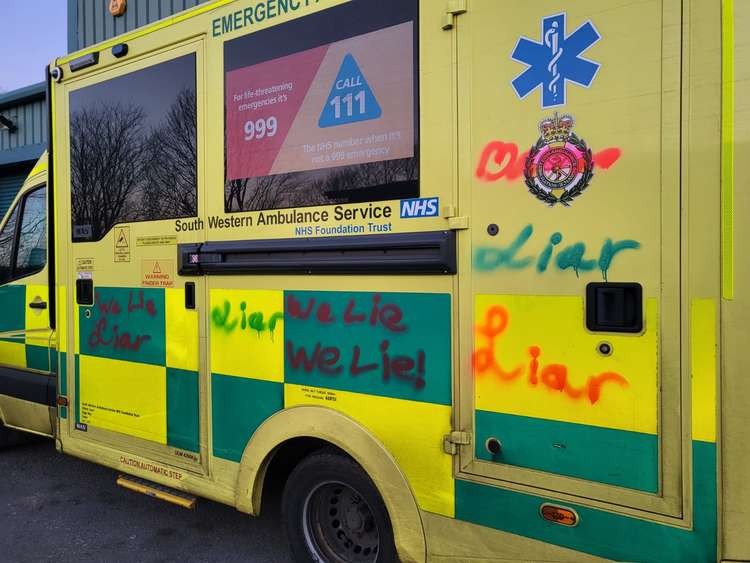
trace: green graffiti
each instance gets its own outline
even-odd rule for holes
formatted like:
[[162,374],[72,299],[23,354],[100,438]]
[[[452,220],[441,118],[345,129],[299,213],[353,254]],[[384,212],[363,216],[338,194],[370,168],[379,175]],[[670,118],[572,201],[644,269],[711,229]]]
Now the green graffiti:
[[638,241],[632,240],[625,240],[614,243],[609,237],[605,242],[600,253],[599,263],[599,267],[602,273],[604,280],[608,281],[608,272],[615,256],[622,251],[630,249],[635,250],[640,249],[641,245]]
[[239,305],[240,314],[230,320],[232,313],[232,305],[228,300],[224,300],[223,307],[213,307],[211,314],[212,324],[216,328],[230,334],[238,330],[256,331],[259,337],[263,332],[268,331],[273,336],[279,321],[283,321],[284,316],[282,312],[275,312],[269,317],[267,321],[264,313],[259,311],[254,311],[248,312],[247,302],[242,301]]
[[567,247],[557,255],[556,262],[559,269],[564,270],[571,268],[575,271],[577,277],[579,277],[580,271],[592,271],[596,266],[596,260],[585,260],[586,247],[584,243],[580,242]]
[[564,238],[562,233],[554,232],[538,256],[516,257],[523,251],[534,235],[534,227],[528,224],[518,234],[508,247],[479,247],[474,254],[474,269],[480,272],[489,272],[501,270],[524,270],[534,265],[538,274],[545,274],[553,263],[559,271],[572,270],[578,278],[581,273],[594,271],[598,266],[604,280],[607,281],[609,272],[615,257],[624,250],[637,250],[641,248],[641,243],[628,239],[614,242],[611,238],[607,238],[601,248],[598,259],[586,257],[587,247],[584,242],[578,242],[565,246],[560,246]]
[[236,319],[231,323],[228,322],[231,306],[230,302],[225,300],[223,313],[219,307],[214,307],[211,315],[212,321],[215,327],[224,329],[228,334],[234,331],[239,321]]
[[556,231],[550,238],[549,243],[539,257],[537,264],[537,271],[542,274],[546,271],[554,249],[558,245],[562,242],[563,238],[562,234]]
[[482,271],[504,268],[515,270],[520,270],[529,266],[534,261],[533,257],[526,257],[522,259],[516,259],[516,254],[526,243],[533,234],[533,229],[532,225],[527,225],[519,234],[510,246],[506,248],[482,248],[477,251],[475,258],[475,267]]

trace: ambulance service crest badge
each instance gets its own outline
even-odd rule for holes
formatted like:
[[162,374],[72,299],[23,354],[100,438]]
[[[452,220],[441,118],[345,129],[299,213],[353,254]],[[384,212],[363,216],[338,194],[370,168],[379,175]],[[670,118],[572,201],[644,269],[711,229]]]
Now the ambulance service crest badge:
[[524,173],[526,184],[531,194],[551,207],[557,204],[567,206],[587,188],[593,175],[594,166],[592,153],[583,140],[578,138],[573,131],[575,120],[569,115],[558,116],[556,112],[553,117],[544,119],[539,125],[541,136],[530,150],[525,163]]

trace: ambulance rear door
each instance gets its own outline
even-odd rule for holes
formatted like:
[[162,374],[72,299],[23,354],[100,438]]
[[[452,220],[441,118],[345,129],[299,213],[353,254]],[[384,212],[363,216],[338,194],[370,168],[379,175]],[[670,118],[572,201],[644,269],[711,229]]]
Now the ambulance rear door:
[[472,443],[461,448],[457,497],[466,499],[482,493],[470,483],[487,479],[513,490],[535,491],[569,501],[585,500],[677,517],[682,515],[680,291],[680,1],[621,2],[611,7],[591,0],[571,3],[473,0],[467,13],[457,18],[462,211],[471,216],[472,233],[460,249],[465,259],[460,270],[462,330],[461,427],[472,431]]

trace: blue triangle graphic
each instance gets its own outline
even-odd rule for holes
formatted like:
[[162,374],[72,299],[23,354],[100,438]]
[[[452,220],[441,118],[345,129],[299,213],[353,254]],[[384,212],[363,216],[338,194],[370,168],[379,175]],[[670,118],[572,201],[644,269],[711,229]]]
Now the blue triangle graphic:
[[356,60],[351,54],[346,54],[319,119],[319,128],[325,128],[377,119],[382,116],[382,110]]

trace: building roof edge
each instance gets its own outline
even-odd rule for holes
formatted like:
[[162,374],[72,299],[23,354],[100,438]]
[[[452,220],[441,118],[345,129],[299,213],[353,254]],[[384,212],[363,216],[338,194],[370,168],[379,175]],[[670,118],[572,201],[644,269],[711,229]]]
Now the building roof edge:
[[41,82],[36,84],[35,84],[4,93],[0,95],[0,110],[13,106],[45,98],[46,94],[46,82]]

